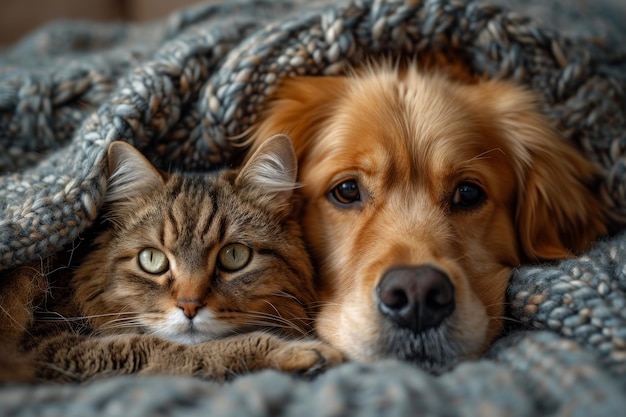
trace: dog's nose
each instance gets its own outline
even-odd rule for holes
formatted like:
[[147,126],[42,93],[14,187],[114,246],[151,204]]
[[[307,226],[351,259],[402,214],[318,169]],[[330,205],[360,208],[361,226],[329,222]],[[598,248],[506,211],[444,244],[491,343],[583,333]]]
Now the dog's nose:
[[432,266],[421,266],[419,267],[395,268],[387,271],[377,286],[377,290],[379,310],[398,325],[411,330],[416,334],[437,326],[455,310],[454,288],[447,275]]

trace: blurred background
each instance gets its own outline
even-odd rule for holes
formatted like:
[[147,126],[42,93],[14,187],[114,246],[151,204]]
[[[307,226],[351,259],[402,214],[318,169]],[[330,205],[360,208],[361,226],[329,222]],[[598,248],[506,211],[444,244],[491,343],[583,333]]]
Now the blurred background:
[[58,18],[77,19],[85,19],[99,21],[130,20],[137,21],[143,21],[163,18],[176,9],[199,2],[199,0],[0,0],[0,47],[10,45],[26,34],[47,22]]
[[[144,21],[164,18],[176,9],[202,2],[217,2],[230,0],[0,0],[0,49],[9,46],[26,34],[39,27],[46,22],[57,19],[84,19],[102,22],[119,20]],[[577,25],[572,25],[572,21],[580,21],[584,32],[591,28],[592,33],[603,37],[609,35],[626,37],[626,0],[485,0],[485,1],[506,6],[538,19],[547,25],[568,32],[577,33],[581,28]]]

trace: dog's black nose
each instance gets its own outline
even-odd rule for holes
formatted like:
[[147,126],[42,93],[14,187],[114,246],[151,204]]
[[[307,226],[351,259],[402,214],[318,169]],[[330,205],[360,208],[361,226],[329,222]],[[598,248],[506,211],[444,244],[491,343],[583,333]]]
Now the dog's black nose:
[[454,288],[447,275],[432,266],[421,266],[419,267],[395,268],[388,271],[383,277],[377,286],[377,290],[379,310],[398,325],[411,330],[416,334],[438,325],[453,312],[455,307]]

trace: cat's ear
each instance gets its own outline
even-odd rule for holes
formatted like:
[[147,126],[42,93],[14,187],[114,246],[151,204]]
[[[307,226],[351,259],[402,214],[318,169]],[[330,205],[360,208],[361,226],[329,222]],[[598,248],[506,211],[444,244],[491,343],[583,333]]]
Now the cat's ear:
[[278,134],[271,137],[261,144],[247,160],[235,180],[235,186],[242,187],[254,187],[260,194],[262,199],[278,211],[288,212],[291,206],[291,198],[294,190],[297,186],[296,180],[297,174],[297,159],[291,139],[287,136]]
[[105,202],[109,202],[127,201],[139,196],[149,193],[156,189],[160,189],[164,187],[165,181],[163,176],[138,150],[128,143],[117,141],[110,144],[108,150],[108,160],[109,178],[107,190],[105,197]]

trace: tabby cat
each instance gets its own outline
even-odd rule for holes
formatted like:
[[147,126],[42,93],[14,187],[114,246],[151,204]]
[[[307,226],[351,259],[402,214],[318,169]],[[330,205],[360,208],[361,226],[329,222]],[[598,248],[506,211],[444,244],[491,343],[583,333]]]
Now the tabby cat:
[[[23,267],[1,278],[0,306],[8,314],[4,320],[5,350],[15,349],[12,333],[22,333],[19,348],[26,353],[26,364],[13,372],[17,380],[47,379],[65,381],[83,381],[109,374],[182,374],[222,380],[239,373],[267,368],[306,373],[341,362],[341,354],[320,342],[307,339],[315,293],[312,267],[302,241],[299,226],[290,215],[297,163],[289,137],[277,136],[262,146],[240,170],[225,169],[214,175],[164,174],[151,165],[137,150],[124,142],[115,142],[108,148],[109,180],[105,200],[106,229],[100,234],[72,275],[65,268],[45,275],[42,266]],[[45,294],[39,301],[32,294]]]

